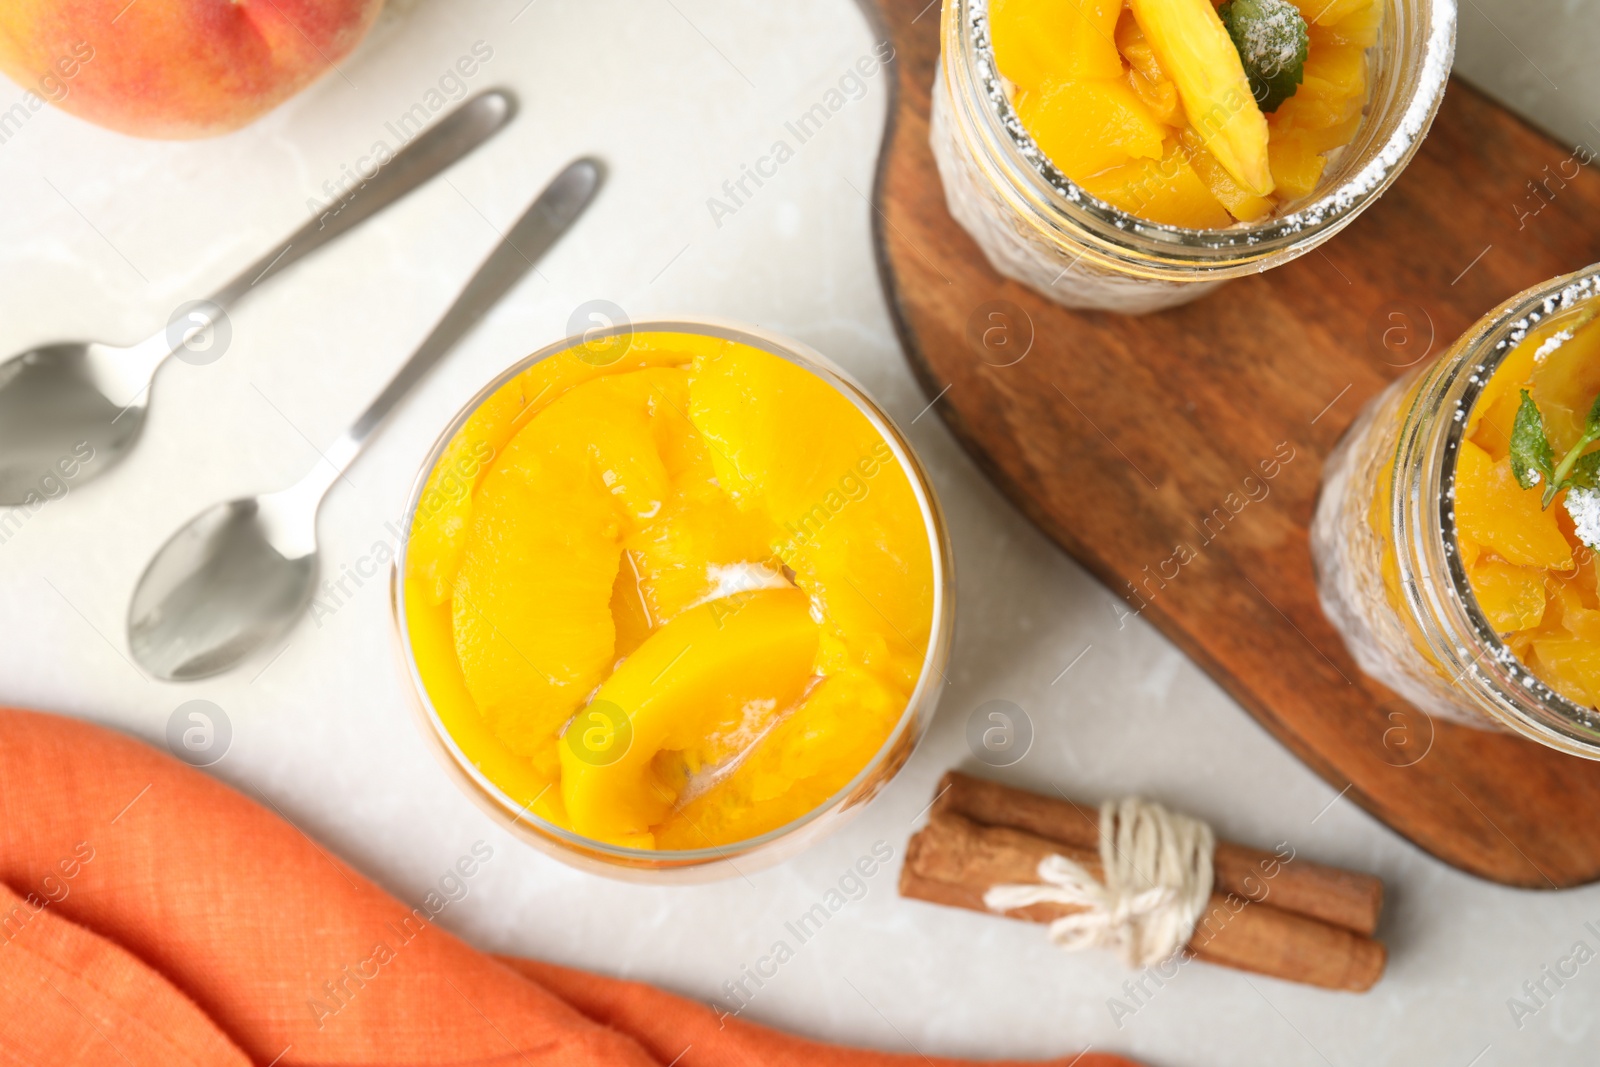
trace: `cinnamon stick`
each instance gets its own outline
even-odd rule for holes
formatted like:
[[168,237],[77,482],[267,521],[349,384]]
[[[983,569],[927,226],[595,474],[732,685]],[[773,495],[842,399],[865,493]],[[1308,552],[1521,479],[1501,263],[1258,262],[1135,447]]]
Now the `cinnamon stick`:
[[[1348,929],[1228,893],[1215,891],[1186,949],[1197,959],[1329,989],[1364,991],[1376,983],[1384,968],[1386,954],[1382,944]],[[1036,884],[1039,861],[1055,853],[1077,862],[1097,878],[1104,876],[1097,851],[1079,848],[1011,827],[984,826],[949,809],[934,811],[927,826],[910,839],[899,887],[903,896],[989,913],[982,895],[993,885],[1012,883]],[[1067,905],[1039,904],[1005,913],[1009,917],[1045,923],[1080,909]]]
[[[1281,910],[1301,914],[1369,936],[1376,930],[1383,899],[1383,882],[1373,876],[1218,840],[1213,859],[1215,889],[1260,903],[1268,901]],[[941,779],[934,811],[952,811],[982,825],[1015,827],[1065,846],[1098,853],[1099,811],[1062,799],[1021,790],[952,770]]]

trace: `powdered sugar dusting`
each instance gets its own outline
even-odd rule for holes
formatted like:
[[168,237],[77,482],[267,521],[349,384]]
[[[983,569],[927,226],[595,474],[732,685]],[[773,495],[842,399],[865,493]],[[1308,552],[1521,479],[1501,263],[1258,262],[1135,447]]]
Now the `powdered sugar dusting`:
[[1535,363],[1540,363],[1551,353],[1558,349],[1573,337],[1573,332],[1571,328],[1566,328],[1556,333],[1545,341],[1535,350],[1534,359]]
[[[1565,286],[1558,292],[1542,299],[1539,306],[1511,324],[1506,334],[1494,345],[1488,360],[1476,369],[1487,374],[1489,362],[1496,366],[1507,351],[1525,340],[1529,332],[1551,316],[1574,308],[1581,302],[1597,298],[1600,285],[1593,276],[1581,278]],[[1568,327],[1554,335],[1536,350],[1536,357],[1554,350],[1569,339],[1575,329]]]
[[1302,22],[1299,12],[1288,0],[1260,0],[1261,16],[1246,22],[1242,41],[1238,42],[1247,65],[1255,70],[1270,74],[1282,71],[1298,60],[1300,39],[1299,28]]
[[1565,500],[1565,507],[1575,526],[1575,532],[1580,540],[1591,548],[1600,549],[1600,490],[1585,488],[1575,488],[1568,490]]
[[1430,123],[1449,76],[1454,54],[1457,11],[1455,0],[1435,0],[1433,21],[1423,63],[1417,77],[1418,85],[1397,128],[1378,155],[1368,165],[1326,197],[1297,214],[1309,225],[1319,224],[1328,213],[1342,213],[1353,203],[1365,197],[1382,184],[1390,172],[1407,156]]

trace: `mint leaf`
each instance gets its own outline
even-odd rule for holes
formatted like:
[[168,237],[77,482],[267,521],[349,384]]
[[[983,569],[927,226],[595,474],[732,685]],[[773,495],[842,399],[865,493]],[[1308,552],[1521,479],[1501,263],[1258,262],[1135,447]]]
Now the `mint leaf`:
[[1531,489],[1542,481],[1548,483],[1553,475],[1554,455],[1545,428],[1543,418],[1528,390],[1522,389],[1521,402],[1515,418],[1510,441],[1510,459],[1512,470],[1520,488]]
[[1583,454],[1576,459],[1567,477],[1562,484],[1562,488],[1574,488],[1593,489],[1600,488],[1600,451]]
[[[1543,497],[1543,507],[1548,507],[1558,491],[1572,484],[1571,473],[1582,458],[1580,454],[1600,435],[1600,417],[1596,416],[1600,408],[1600,397],[1591,409],[1587,431],[1567,453],[1548,477]],[[1524,405],[1532,404],[1525,390],[1523,391]],[[1520,423],[1522,412],[1519,408],[1518,419]]]
[[1303,67],[1308,53],[1309,39],[1306,23],[1297,8],[1287,0],[1230,0],[1217,10],[1239,54],[1255,100],[1263,112],[1275,112],[1282,102],[1294,95],[1303,79]]

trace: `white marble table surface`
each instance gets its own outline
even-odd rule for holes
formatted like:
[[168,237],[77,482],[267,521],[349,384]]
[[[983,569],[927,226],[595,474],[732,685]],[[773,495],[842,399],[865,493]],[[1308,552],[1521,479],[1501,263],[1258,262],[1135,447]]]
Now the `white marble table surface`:
[[[969,712],[991,698],[1017,702],[1037,725],[1037,743],[1012,780],[1088,798],[1139,790],[1210,818],[1223,835],[1377,872],[1388,884],[1389,974],[1369,996],[1337,995],[1196,965],[1121,1020],[1109,1008],[1128,975],[1105,954],[1061,955],[1033,928],[899,900],[890,868],[787,962],[750,1005],[747,1017],[828,1039],[929,1055],[1049,1057],[1093,1046],[1168,1066],[1592,1063],[1600,967],[1587,968],[1519,1028],[1506,1001],[1581,940],[1600,948],[1584,922],[1600,919],[1600,888],[1538,894],[1481,883],[1430,858],[1366,815],[1290,756],[1165,639],[1139,621],[1118,629],[1111,595],[1038,533],[988,484],[925,407],[895,341],[872,262],[866,201],[887,100],[881,75],[720,227],[705,204],[874,44],[852,0],[781,4],[710,0],[413,0],[394,4],[366,45],[333,76],[244,132],[185,145],[128,140],[46,109],[0,146],[0,352],[64,336],[133,341],[303,221],[307,204],[479,40],[494,52],[470,87],[512,86],[524,109],[512,128],[440,181],[283,276],[235,312],[232,347],[213,365],[166,367],[142,446],[116,474],[47,503],[0,545],[0,701],[81,716],[161,742],[172,711],[189,698],[213,700],[232,721],[233,746],[212,773],[271,802],[397,895],[417,899],[478,839],[495,855],[439,921],[478,945],[657,982],[694,998],[712,999],[879,839],[900,851],[940,772],[970,759],[963,733]],[[501,366],[560,335],[580,302],[609,297],[636,319],[685,312],[743,319],[803,339],[854,371],[903,424],[928,462],[950,515],[959,569],[959,636],[940,718],[903,776],[846,830],[781,867],[705,887],[650,889],[581,875],[514,841],[454,789],[414,727],[382,582],[370,581],[328,618],[304,620],[281,653],[196,685],[156,684],[130,665],[121,626],[129,593],[146,559],[176,525],[207,503],[293,481],[377,389],[536,188],[569,157],[602,154],[613,179],[580,228],[434,373],[326,503],[320,529],[332,573],[388,544],[418,462],[445,419]],[[1582,63],[1511,4],[1467,3],[1463,47],[1468,67],[1575,140],[1583,135]],[[1538,46],[1543,75],[1516,54]],[[1531,38],[1510,47],[1494,26]],[[22,90],[0,82],[0,108]]]

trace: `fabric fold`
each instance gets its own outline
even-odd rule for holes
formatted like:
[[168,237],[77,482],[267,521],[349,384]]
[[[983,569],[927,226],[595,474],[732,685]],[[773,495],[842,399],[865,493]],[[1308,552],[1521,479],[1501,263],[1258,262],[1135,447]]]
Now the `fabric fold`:
[[[39,713],[0,709],[0,1000],[0,1064],[263,1065],[290,1067],[380,1064],[671,1067],[895,1067],[924,1059],[842,1048],[777,1033],[650,987],[525,960],[500,960],[478,951],[372,884],[280,815],[147,745],[89,724]],[[1092,1053],[1073,1061],[1081,1067],[1123,1067],[1128,1061]]]

